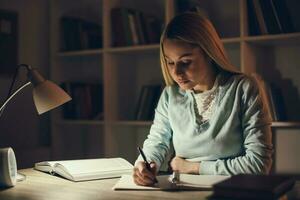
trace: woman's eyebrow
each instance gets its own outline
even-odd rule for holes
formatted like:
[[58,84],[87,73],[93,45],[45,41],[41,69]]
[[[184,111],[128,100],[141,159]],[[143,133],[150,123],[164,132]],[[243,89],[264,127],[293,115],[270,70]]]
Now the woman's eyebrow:
[[[181,57],[189,56],[193,55],[193,53],[185,53],[181,55],[181,56],[180,55],[178,59],[183,58]],[[165,55],[166,60],[167,59],[171,59],[169,57]]]

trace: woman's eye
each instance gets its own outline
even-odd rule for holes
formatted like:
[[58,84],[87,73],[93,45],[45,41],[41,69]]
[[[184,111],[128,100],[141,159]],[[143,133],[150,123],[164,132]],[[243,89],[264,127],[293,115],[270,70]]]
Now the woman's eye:
[[167,60],[167,64],[170,65],[174,65],[174,62],[168,61]]
[[185,60],[181,62],[183,63],[181,64],[187,65],[191,63],[191,61],[189,60]]

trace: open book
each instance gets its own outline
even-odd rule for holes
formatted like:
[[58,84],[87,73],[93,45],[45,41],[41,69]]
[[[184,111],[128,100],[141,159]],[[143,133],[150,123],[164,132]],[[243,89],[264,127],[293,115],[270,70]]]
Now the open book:
[[171,175],[165,175],[157,176],[158,183],[152,186],[141,186],[137,185],[134,183],[132,175],[123,175],[120,179],[115,185],[112,189],[115,190],[211,190],[213,185],[224,180],[229,178],[231,176],[209,175],[198,175],[184,174],[180,174],[180,182],[176,184],[172,183],[171,180]]
[[98,179],[111,178],[119,177],[125,174],[132,174],[133,165],[124,159],[120,158],[102,158],[98,159],[88,159],[76,160],[54,161],[48,161],[36,163],[34,169],[52,174],[57,174],[67,179],[74,181],[82,181]]

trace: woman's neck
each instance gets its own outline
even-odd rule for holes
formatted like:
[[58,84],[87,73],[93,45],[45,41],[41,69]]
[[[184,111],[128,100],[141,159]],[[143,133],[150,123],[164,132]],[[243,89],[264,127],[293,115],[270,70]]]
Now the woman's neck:
[[196,85],[193,89],[193,90],[195,93],[199,93],[212,89],[214,85],[216,78],[219,72],[215,67],[211,67],[212,70],[208,71],[207,75],[205,80],[203,80],[203,84],[199,83],[201,84]]

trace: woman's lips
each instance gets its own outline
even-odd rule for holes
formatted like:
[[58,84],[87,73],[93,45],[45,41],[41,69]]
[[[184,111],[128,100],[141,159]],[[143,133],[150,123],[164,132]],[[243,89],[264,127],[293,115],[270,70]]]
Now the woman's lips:
[[189,80],[178,80],[179,85],[180,84],[184,84],[189,82]]

